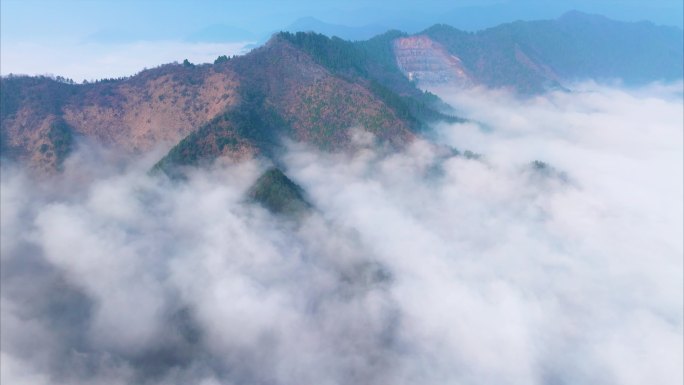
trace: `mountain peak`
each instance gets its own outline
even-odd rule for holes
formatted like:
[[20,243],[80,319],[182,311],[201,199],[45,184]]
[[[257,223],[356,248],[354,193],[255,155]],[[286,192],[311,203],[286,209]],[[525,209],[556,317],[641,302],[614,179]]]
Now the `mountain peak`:
[[602,15],[596,14],[587,13],[577,10],[571,10],[561,15],[558,19],[560,21],[608,21],[611,20]]
[[264,172],[254,183],[247,193],[249,200],[260,204],[273,213],[283,215],[287,217],[297,217],[302,215],[310,210],[312,206],[305,197],[304,190],[284,174],[279,168],[273,167]]

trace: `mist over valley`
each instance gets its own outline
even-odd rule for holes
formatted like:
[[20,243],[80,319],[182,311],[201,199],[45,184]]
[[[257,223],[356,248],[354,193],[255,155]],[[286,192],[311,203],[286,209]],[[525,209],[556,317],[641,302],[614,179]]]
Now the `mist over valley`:
[[682,29],[645,23],[623,22],[576,11],[551,20],[513,22],[471,33],[441,23],[415,33],[390,30],[369,39],[346,40],[313,32],[281,32],[243,55],[220,55],[210,64],[186,62],[159,65],[132,76],[78,84],[61,77],[11,75],[0,78],[0,264],[0,382],[10,384],[541,384],[682,384],[684,249],[684,118]]

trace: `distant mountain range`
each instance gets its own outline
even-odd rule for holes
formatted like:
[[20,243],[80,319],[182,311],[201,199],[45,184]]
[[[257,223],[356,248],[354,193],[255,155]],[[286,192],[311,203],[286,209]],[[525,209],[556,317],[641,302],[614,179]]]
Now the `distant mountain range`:
[[194,32],[185,38],[186,41],[195,42],[202,42],[215,43],[241,41],[254,41],[258,38],[253,33],[243,29],[221,24],[214,24]]
[[[131,153],[141,153],[160,145],[170,149],[155,168],[172,174],[186,166],[204,165],[220,157],[239,159],[258,155],[276,159],[282,148],[281,137],[306,142],[325,150],[343,150],[354,145],[348,129],[362,126],[388,145],[400,148],[436,120],[457,120],[437,97],[418,88],[437,85],[505,87],[527,95],[567,87],[572,81],[586,79],[620,79],[629,84],[683,78],[683,44],[682,30],[645,23],[616,22],[603,17],[572,12],[554,20],[508,23],[476,33],[464,32],[442,24],[413,35],[393,30],[364,41],[351,42],[314,33],[278,33],[262,46],[241,57],[219,57],[213,65],[167,64],[130,77],[80,85],[45,77],[3,77],[0,84],[0,148],[3,161],[14,160],[48,172],[57,170],[81,137]],[[207,33],[243,33],[218,28]]]
[[304,17],[297,20],[282,30],[286,32],[314,32],[323,34],[330,37],[335,36],[347,40],[355,41],[368,39],[385,32],[389,29],[385,26],[377,24],[370,24],[356,27],[350,26],[327,23],[313,17]]
[[632,23],[618,22],[596,15],[589,15],[578,12],[570,12],[554,20],[509,23],[475,33],[465,33],[445,25],[436,25],[417,35],[429,38],[434,46],[441,48],[457,59],[459,64],[454,70],[465,73],[460,80],[492,87],[511,87],[523,92],[534,93],[579,80],[592,79],[599,81],[620,80],[627,84],[641,84],[656,80],[669,80],[682,78],[683,66],[684,39],[682,30],[674,27],[660,27],[647,22]]

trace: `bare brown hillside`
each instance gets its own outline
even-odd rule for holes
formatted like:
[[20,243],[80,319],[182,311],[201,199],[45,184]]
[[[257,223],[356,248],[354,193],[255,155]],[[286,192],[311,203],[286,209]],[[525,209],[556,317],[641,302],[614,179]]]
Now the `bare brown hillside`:
[[236,103],[237,77],[226,68],[219,72],[212,66],[185,68],[181,65],[169,65],[146,71],[129,79],[78,85],[59,83],[49,78],[3,78],[3,84],[13,82],[20,84],[19,95],[11,95],[18,100],[15,111],[3,111],[2,125],[4,144],[19,159],[41,169],[55,168],[60,161],[61,152],[55,136],[62,136],[62,146],[71,146],[75,137],[82,136],[91,138],[105,145],[115,146],[125,151],[135,153],[148,150],[155,146],[165,146],[169,148],[200,126]]
[[[71,84],[44,77],[7,77],[2,79],[2,156],[44,171],[57,170],[82,137],[133,154],[159,147],[171,149],[161,164],[194,164],[222,157],[237,158],[258,154],[269,156],[280,146],[283,136],[330,150],[344,150],[350,142],[349,128],[361,128],[373,133],[375,137],[394,146],[400,146],[413,138],[420,123],[413,111],[429,116],[440,116],[413,98],[426,95],[401,75],[398,81],[380,83],[366,69],[374,64],[367,59],[368,51],[341,41],[314,34],[278,34],[264,45],[243,56],[218,60],[213,65],[171,64],[144,71],[130,78],[109,80],[88,84]],[[392,89],[404,89],[401,96]]]

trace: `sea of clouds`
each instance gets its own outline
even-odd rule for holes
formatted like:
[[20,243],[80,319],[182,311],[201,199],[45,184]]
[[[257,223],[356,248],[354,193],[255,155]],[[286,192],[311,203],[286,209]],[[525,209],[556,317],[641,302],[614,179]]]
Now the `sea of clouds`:
[[342,154],[325,153],[294,143],[281,160],[287,175],[303,187],[316,210],[300,221],[284,220],[245,200],[245,192],[269,164],[260,160],[193,171],[185,182],[147,174],[158,154],[124,162],[110,151],[84,146],[68,160],[62,176],[39,180],[5,163],[1,180],[1,382],[9,384],[449,384],[682,384],[683,366],[683,202],[684,112],[681,83],[629,89],[586,83],[567,91],[523,99],[499,90],[434,90],[470,122],[435,126],[430,140],[418,140],[398,153],[373,145],[367,133],[358,133],[359,151]]

